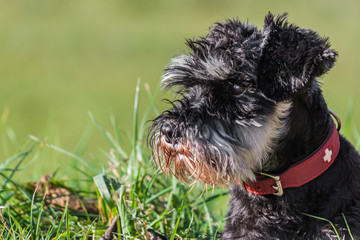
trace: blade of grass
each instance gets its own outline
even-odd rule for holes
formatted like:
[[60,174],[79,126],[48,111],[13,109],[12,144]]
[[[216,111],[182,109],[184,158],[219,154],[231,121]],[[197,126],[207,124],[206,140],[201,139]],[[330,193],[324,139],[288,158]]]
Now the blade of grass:
[[7,177],[0,188],[0,194],[8,182],[13,176],[15,173],[20,167],[20,166],[24,161],[27,156],[32,152],[34,148],[37,144],[34,144],[31,148],[26,151],[15,156],[5,161],[5,166],[13,161],[14,161],[20,158],[20,159],[16,165],[13,172]]
[[85,130],[81,136],[79,141],[76,146],[73,152],[75,155],[79,156],[83,153],[92,134],[93,130],[93,125],[89,123]]
[[[214,200],[219,199],[217,198],[222,197],[230,194],[230,192],[228,191],[226,192],[221,192],[216,194],[212,194],[211,196],[206,198],[204,201],[199,201],[201,202],[196,203],[196,206],[199,206],[203,204],[204,202],[207,203]],[[199,200],[197,199],[195,199],[188,204],[192,204]]]
[[46,233],[46,238],[44,239],[49,240],[50,240],[50,236],[52,236],[53,231],[55,227],[55,225],[51,225],[53,226],[49,227]]
[[58,214],[51,205],[47,206],[49,210],[50,213],[48,214],[46,210],[45,213],[52,225],[51,232],[50,232],[51,234],[49,235],[52,235],[52,232],[55,231],[55,227],[57,226],[58,220],[59,219]]
[[[150,89],[150,85],[146,83],[145,85],[145,89],[147,93],[150,100],[153,99],[155,102],[155,100],[159,93],[161,89],[161,85],[160,82],[159,82],[156,87],[154,93],[152,93]],[[158,109],[155,104],[152,107],[153,110],[155,115],[157,116],[161,114],[160,113]]]
[[328,222],[332,227],[339,240],[341,240],[341,239],[338,232],[337,231],[333,223],[327,219],[320,217],[304,213],[301,213],[304,215],[320,220]]
[[75,233],[72,237],[72,239],[79,239],[80,236],[77,236],[81,234],[86,230],[82,229],[81,230]]
[[360,151],[360,134],[359,130],[355,127],[354,126],[354,130],[353,132],[355,139],[355,145],[354,145],[356,150],[359,151]]
[[31,201],[31,195],[23,188],[15,182],[2,173],[0,171],[0,176],[1,176],[9,183],[13,184],[15,188],[19,190],[23,195],[24,193],[25,198],[27,198],[27,200]]
[[88,114],[90,118],[95,125],[98,129],[103,137],[104,137],[106,141],[110,146],[112,148],[117,150],[116,152],[118,159],[120,159],[125,156],[121,156],[122,151],[117,148],[113,143],[113,142],[109,137],[108,135],[104,130],[96,119],[91,112],[88,112]]
[[212,219],[207,203],[206,204],[204,196],[202,196],[202,200],[204,207],[205,212],[208,220],[207,222],[210,234],[212,235],[213,234],[212,223],[213,225]]
[[118,125],[118,121],[116,117],[112,112],[110,115],[110,122],[115,134],[115,136],[116,142],[120,143],[121,139],[120,129],[119,129]]
[[127,172],[130,179],[134,179],[135,177],[136,172],[138,168],[137,155],[137,150],[138,132],[138,112],[140,92],[140,78],[138,78],[137,83],[135,94],[134,106],[133,117],[133,137],[132,150],[131,161],[129,161]]
[[174,240],[176,235],[177,230],[180,222],[181,216],[182,216],[181,213],[183,209],[182,206],[183,208],[183,204],[180,208],[178,215],[178,217],[175,225],[173,229],[172,236],[171,234],[170,240]]
[[6,123],[10,112],[9,108],[6,107],[3,112],[0,118],[0,136],[2,132]]
[[42,201],[40,205],[38,219],[36,229],[35,236],[38,236],[39,234],[40,223],[42,214],[45,201],[46,194],[45,192],[42,200]]
[[30,226],[32,229],[33,223],[33,212],[35,199],[36,193],[40,183],[38,183],[33,193],[31,201],[30,212]]
[[91,222],[89,221],[91,221],[90,218],[89,214],[85,205],[77,192],[71,189],[72,194],[75,196],[80,205],[84,212],[87,219],[87,221]]
[[[143,193],[141,197],[140,197],[143,201],[144,202],[146,201],[147,193],[149,192],[158,176],[159,176],[160,172],[161,171],[157,171],[152,177],[147,185],[146,189]],[[145,179],[144,177],[143,179]]]
[[100,174],[93,177],[95,184],[96,185],[99,192],[106,204],[111,208],[113,208],[115,205],[114,201],[108,188],[106,182],[106,175],[104,174]]
[[8,138],[13,146],[17,149],[20,149],[21,148],[16,136],[16,135],[13,129],[9,127],[5,129],[7,130],[6,131]]
[[96,220],[92,221],[91,225],[90,225],[82,238],[84,240],[86,240],[91,239],[87,236],[92,232],[92,229],[94,226],[96,222]]
[[126,137],[128,136],[124,133],[124,132],[119,129],[117,119],[113,114],[110,117],[110,121],[115,134],[115,138],[114,142],[115,142],[118,149],[119,153],[123,154],[123,158],[126,159],[128,159],[128,155],[125,150],[120,146],[123,145],[125,146],[125,142],[121,139],[124,139],[120,136],[123,135]]
[[[80,162],[86,166],[91,170],[96,173],[100,172],[100,170],[93,165],[88,162],[80,157],[70,152],[63,149],[52,144],[45,143],[44,146],[48,147],[64,154],[74,159],[75,159]],[[43,143],[43,141],[34,136],[30,135],[29,137],[33,140],[39,143]]]
[[130,236],[130,230],[129,232],[128,224],[127,219],[128,221],[127,213],[125,197],[126,191],[126,187],[123,185],[122,185],[119,191],[119,201],[117,201],[117,206],[120,218],[120,229],[117,230],[121,233],[123,237]]
[[345,222],[347,229],[351,239],[354,240],[354,239],[349,226],[345,216],[342,212],[342,214],[343,218]]
[[23,233],[25,230],[26,229],[23,229],[21,225],[17,220],[15,217],[13,217],[11,218],[13,222],[13,226],[17,227],[16,228],[15,230],[14,228],[14,232],[18,233],[19,235]]
[[56,236],[59,236],[61,230],[62,224],[64,221],[66,214],[67,216],[68,208],[68,199],[66,202],[65,208],[60,220],[57,231]]
[[89,178],[87,179],[91,181],[93,180],[93,176],[92,176],[88,173],[85,171],[81,169],[76,166],[71,165],[71,169],[72,168],[82,174],[86,177]]
[[191,209],[191,217],[188,227],[188,229],[190,229],[192,225],[194,218],[194,209]]
[[162,190],[148,198],[147,200],[146,198],[145,204],[147,204],[154,200],[154,199],[158,199],[161,196],[167,193],[172,191],[173,187],[171,186],[167,188]]
[[[173,206],[176,201],[178,201],[179,197],[180,197],[179,190],[177,187],[177,183],[178,183],[177,179],[173,176],[172,177],[172,189],[171,193],[172,199],[173,197],[175,201],[172,200],[169,204],[169,207],[172,206],[176,208],[177,208],[177,206]],[[174,228],[176,223],[175,222],[177,218],[177,216],[179,211],[174,211],[172,217],[171,216],[171,221],[170,225]]]
[[126,159],[128,158],[128,156],[126,152],[124,150],[112,136],[108,131],[106,134],[109,139],[112,143],[114,148],[117,152],[120,157],[120,158],[118,156],[118,159]]
[[104,200],[101,196],[100,192],[99,191],[97,187],[95,190],[96,191],[97,199],[99,199],[98,202],[99,213],[103,221],[109,221],[110,217],[108,210],[108,208]]
[[158,94],[160,90],[160,85],[159,83],[154,94],[152,94],[150,90],[150,86],[147,84],[145,84],[145,88],[148,95],[150,101],[145,110],[141,121],[140,123],[139,136],[138,135],[139,140],[142,140],[144,135],[143,133],[145,132],[144,129],[148,120],[148,117],[151,111],[153,108],[157,117],[159,115],[159,111],[156,109],[155,104],[156,97]]
[[69,200],[67,199],[65,210],[66,215],[65,216],[66,226],[67,240],[70,240],[70,224],[69,217],[68,206],[68,202]]
[[133,135],[134,139],[133,146],[137,145],[136,144],[138,134],[138,114],[139,114],[138,110],[139,106],[140,90],[140,78],[137,79],[137,84],[135,94],[134,106],[133,117]]
[[8,212],[8,219],[10,227],[8,235],[8,239],[10,236],[13,236],[15,240],[16,238],[16,236],[14,236],[14,232],[13,225],[14,225],[13,222],[14,220],[12,216],[10,211],[10,207],[7,208]]
[[116,158],[117,157],[107,151],[103,150],[101,150],[101,151],[107,159],[109,159],[112,163],[113,164],[116,166],[120,164],[119,160]]

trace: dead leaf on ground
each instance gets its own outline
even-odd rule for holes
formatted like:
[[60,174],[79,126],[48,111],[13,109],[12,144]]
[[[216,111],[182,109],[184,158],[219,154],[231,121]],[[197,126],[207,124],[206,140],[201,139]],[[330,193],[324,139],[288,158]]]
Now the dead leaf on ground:
[[65,208],[67,200],[68,202],[68,208],[74,211],[81,212],[85,212],[84,208],[86,209],[87,213],[92,214],[98,214],[99,212],[98,208],[96,207],[97,203],[97,199],[86,199],[81,195],[77,193],[71,191],[71,189],[67,187],[62,183],[57,183],[51,180],[51,174],[47,174],[41,178],[38,182],[31,183],[31,186],[33,193],[38,185],[37,194],[41,193],[42,198],[46,193],[45,201],[46,205],[56,208],[60,207]]

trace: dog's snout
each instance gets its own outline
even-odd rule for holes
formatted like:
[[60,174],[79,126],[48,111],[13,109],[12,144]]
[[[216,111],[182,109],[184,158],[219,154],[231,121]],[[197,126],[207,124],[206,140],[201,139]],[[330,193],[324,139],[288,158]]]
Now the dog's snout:
[[161,130],[161,134],[165,136],[165,138],[166,142],[170,143],[171,141],[171,140],[173,133],[172,126],[170,124],[166,123],[164,123],[161,127],[160,132]]

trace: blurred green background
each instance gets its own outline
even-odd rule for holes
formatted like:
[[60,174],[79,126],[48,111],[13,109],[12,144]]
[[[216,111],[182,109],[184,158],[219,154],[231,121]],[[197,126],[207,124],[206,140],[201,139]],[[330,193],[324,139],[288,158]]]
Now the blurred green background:
[[[86,146],[80,154],[89,161],[99,161],[91,154],[97,154],[101,148],[107,149],[106,143],[89,120],[88,111],[92,112],[106,130],[109,126],[110,112],[117,116],[120,128],[132,132],[133,102],[137,78],[141,78],[140,111],[146,108],[149,101],[143,86],[147,82],[152,90],[157,89],[163,69],[172,57],[185,48],[184,39],[206,34],[209,26],[215,22],[234,17],[256,24],[261,30],[264,17],[268,11],[275,13],[289,12],[289,21],[302,27],[316,30],[320,35],[329,37],[333,48],[339,52],[337,64],[324,78],[323,90],[329,106],[344,119],[348,103],[353,101],[354,107],[353,125],[360,128],[360,113],[358,109],[360,98],[360,63],[360,0],[305,0],[301,1],[279,0],[270,1],[266,0],[152,0],[108,0],[104,1],[86,0],[6,1],[0,0],[0,115],[8,109],[9,115],[0,137],[0,162],[15,153],[31,134],[70,151],[74,150],[82,135],[86,135]],[[58,165],[67,165],[68,157],[50,154],[48,159],[42,158],[42,163],[30,168],[27,178],[32,178],[54,170]],[[161,110],[166,106],[160,101],[165,95],[158,95],[158,105]]]

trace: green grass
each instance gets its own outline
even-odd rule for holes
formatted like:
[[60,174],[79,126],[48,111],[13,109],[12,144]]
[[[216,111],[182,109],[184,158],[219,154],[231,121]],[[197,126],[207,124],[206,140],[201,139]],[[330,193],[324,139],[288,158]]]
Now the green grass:
[[[93,114],[89,113],[90,119],[108,145],[107,150],[102,150],[102,155],[94,157],[102,164],[94,164],[80,155],[90,135],[85,132],[73,153],[34,136],[30,136],[28,141],[18,147],[18,153],[2,162],[0,166],[0,177],[3,181],[0,186],[0,239],[96,239],[103,235],[114,217],[119,215],[117,237],[121,236],[125,239],[148,239],[151,234],[160,233],[172,239],[215,239],[224,226],[224,215],[227,210],[228,192],[224,189],[214,189],[204,192],[204,186],[198,184],[192,187],[180,184],[174,177],[165,177],[153,164],[146,141],[147,120],[152,112],[158,114],[154,96],[147,87],[148,104],[142,114],[139,113],[140,80],[138,82],[135,94],[133,117],[133,128],[131,132],[122,131],[118,126],[116,116],[110,116],[111,130],[104,129]],[[43,157],[53,156],[46,151],[55,152],[70,160],[71,174],[58,175],[65,166],[60,166],[37,182],[23,182],[16,180],[16,175],[21,175],[27,168],[35,166],[44,161]],[[354,138],[359,151],[360,136],[357,129],[352,124],[354,104],[350,101],[343,124],[343,134]],[[16,137],[6,126],[6,110],[1,117],[2,130],[6,130],[9,141],[14,144]],[[324,221],[328,220],[309,215]],[[125,146],[130,146],[128,151]],[[346,216],[343,217],[346,224]]]
[[[157,112],[152,94],[148,91],[149,103],[142,116],[138,111],[139,83],[138,81],[133,115],[134,119],[132,134],[125,132],[118,128],[116,117],[111,117],[112,130],[105,130],[91,113],[90,118],[108,144],[108,150],[104,150],[102,155],[96,158],[105,164],[99,167],[92,164],[82,157],[36,137],[30,136],[31,141],[24,144],[20,149],[27,149],[6,160],[0,166],[0,178],[4,180],[0,186],[0,239],[98,239],[107,229],[114,216],[119,215],[118,232],[124,239],[146,239],[155,232],[159,232],[173,239],[185,238],[194,239],[215,239],[218,232],[222,230],[224,221],[223,217],[226,210],[228,195],[227,189],[216,189],[205,193],[202,185],[196,185],[191,188],[181,184],[174,178],[166,177],[160,173],[151,161],[146,142],[146,122],[151,111]],[[42,161],[42,158],[48,156],[44,150],[54,151],[62,154],[66,157],[71,158],[73,170],[81,176],[77,179],[66,179],[59,175],[62,166],[38,182],[21,182],[14,180],[16,175],[20,175],[28,167]],[[91,212],[88,201],[90,198],[95,202],[94,206],[100,210],[96,213]],[[122,147],[129,143],[131,147],[128,152]],[[86,143],[79,143],[80,146]]]

